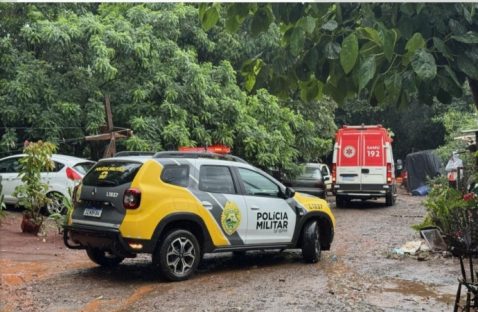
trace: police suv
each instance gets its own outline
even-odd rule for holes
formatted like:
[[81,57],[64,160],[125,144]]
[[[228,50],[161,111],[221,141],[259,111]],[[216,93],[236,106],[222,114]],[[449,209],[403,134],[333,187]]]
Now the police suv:
[[128,257],[134,257],[139,253],[152,253],[152,261],[164,278],[175,281],[187,279],[194,273],[203,254],[215,252],[269,249],[301,248],[304,260],[311,263],[319,261],[321,250],[329,250],[334,236],[335,219],[326,201],[313,196],[297,193],[286,187],[269,175],[237,157],[210,153],[161,152],[151,156],[129,156],[101,159],[90,171],[73,193],[74,209],[64,230],[64,241],[66,246],[73,249],[84,249],[92,261],[103,266],[115,266]]

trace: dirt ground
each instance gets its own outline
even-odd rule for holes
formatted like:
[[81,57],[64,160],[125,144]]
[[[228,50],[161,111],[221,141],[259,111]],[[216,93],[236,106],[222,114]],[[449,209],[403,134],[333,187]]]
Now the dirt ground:
[[150,256],[144,256],[126,260],[115,269],[103,269],[90,262],[84,251],[70,250],[63,246],[62,238],[50,223],[46,237],[38,237],[20,233],[21,213],[9,212],[7,218],[0,227],[0,269],[1,276],[0,311],[248,311],[452,311],[459,273],[459,263],[457,259],[434,254],[420,261],[415,257],[397,257],[392,255],[393,248],[402,246],[405,242],[417,239],[418,235],[409,226],[420,222],[425,210],[421,204],[422,198],[401,194],[395,207],[385,207],[383,201],[360,203],[353,203],[348,209],[335,209],[334,198],[329,199],[337,220],[336,233],[331,251],[322,252],[322,260],[316,264],[304,264],[300,251],[268,252],[254,252],[238,258],[229,253],[206,255],[200,266],[199,271],[191,280],[178,283],[168,283],[160,280],[150,264]]

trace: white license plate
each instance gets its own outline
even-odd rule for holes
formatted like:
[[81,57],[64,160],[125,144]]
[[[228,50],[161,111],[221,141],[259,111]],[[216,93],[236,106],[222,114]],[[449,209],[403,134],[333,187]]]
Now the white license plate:
[[85,216],[96,217],[98,218],[101,217],[102,211],[102,209],[92,208],[86,208],[84,211],[83,215]]

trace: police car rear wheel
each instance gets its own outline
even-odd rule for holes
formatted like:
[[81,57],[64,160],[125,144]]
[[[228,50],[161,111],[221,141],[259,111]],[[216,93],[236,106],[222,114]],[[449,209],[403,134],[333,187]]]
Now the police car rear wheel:
[[173,230],[166,236],[157,252],[158,253],[153,260],[158,267],[162,276],[168,280],[173,281],[179,281],[188,279],[196,271],[200,258],[200,248],[196,237],[190,232],[186,230]]
[[304,260],[309,263],[317,263],[320,259],[321,253],[321,249],[319,232],[319,228],[316,220],[308,222],[303,228],[302,243],[302,252]]
[[94,248],[87,248],[86,252],[89,258],[95,263],[102,266],[108,267],[112,267],[116,266],[124,260],[124,257],[121,257],[109,252],[101,250]]

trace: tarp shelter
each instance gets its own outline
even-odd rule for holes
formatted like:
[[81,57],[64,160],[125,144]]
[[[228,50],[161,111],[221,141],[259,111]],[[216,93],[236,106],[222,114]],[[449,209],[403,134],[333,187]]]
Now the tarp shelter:
[[427,179],[433,178],[441,174],[441,163],[440,159],[436,156],[432,150],[426,150],[413,153],[411,153],[406,156],[405,167],[407,171],[407,183],[408,191],[411,192],[422,186],[426,185]]

